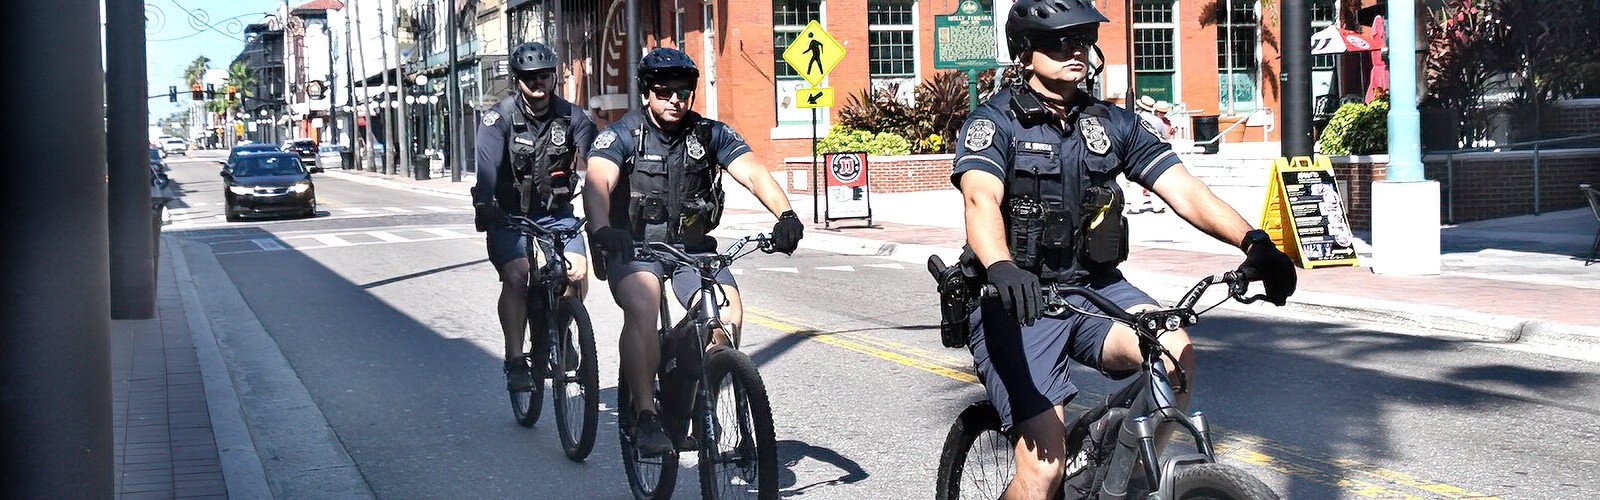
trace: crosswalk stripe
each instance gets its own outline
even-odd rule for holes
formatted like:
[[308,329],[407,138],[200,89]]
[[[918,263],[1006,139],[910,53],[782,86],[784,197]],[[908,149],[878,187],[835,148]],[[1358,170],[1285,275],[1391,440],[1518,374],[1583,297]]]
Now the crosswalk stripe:
[[345,240],[334,234],[317,234],[304,236],[322,244],[323,246],[328,247],[355,246],[353,245],[355,244]]
[[435,212],[440,212],[445,213],[454,212],[454,210],[445,207],[433,206],[420,206],[418,208]]
[[903,265],[898,263],[890,263],[886,264],[865,264],[866,267],[882,268],[887,269],[894,269],[901,270],[905,269]]
[[411,213],[412,210],[396,207],[384,207],[382,209],[390,212],[401,213]]
[[259,238],[250,240],[256,245],[263,250],[270,251],[285,250],[285,248],[278,240],[267,238]]
[[777,272],[792,273],[798,273],[798,268],[788,267],[784,268],[759,268],[760,270],[765,271]]
[[339,210],[342,212],[353,214],[369,214],[373,212],[369,209],[357,207],[349,207]]
[[743,269],[730,269],[731,273],[736,276],[741,276],[745,273]]
[[452,239],[457,238],[467,238],[471,236],[456,231],[440,228],[416,228],[416,230],[436,235],[442,238],[448,238]]
[[844,266],[825,266],[815,268],[821,270],[833,271],[854,272],[855,268],[852,266],[846,265]]
[[412,241],[408,239],[386,231],[372,231],[364,233],[364,234],[388,243],[402,243]]

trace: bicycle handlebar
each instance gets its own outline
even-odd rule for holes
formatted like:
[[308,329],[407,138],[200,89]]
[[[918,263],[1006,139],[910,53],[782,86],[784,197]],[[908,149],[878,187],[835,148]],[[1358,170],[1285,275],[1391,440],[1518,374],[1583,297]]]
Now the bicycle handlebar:
[[573,227],[565,229],[550,229],[544,227],[529,217],[516,215],[507,215],[506,220],[512,227],[522,233],[531,237],[558,237],[564,240],[569,240],[579,237],[586,222],[586,218],[579,217]]
[[[1266,299],[1265,295],[1246,296],[1247,287],[1250,282],[1259,280],[1257,274],[1241,271],[1232,271],[1206,277],[1193,286],[1173,308],[1151,310],[1138,313],[1129,313],[1104,296],[1087,287],[1061,284],[1050,284],[1042,287],[1046,306],[1052,310],[1063,311],[1072,307],[1066,300],[1070,295],[1084,298],[1111,319],[1147,332],[1170,331],[1198,322],[1198,314],[1192,310],[1209,286],[1224,284],[1228,286],[1231,299],[1247,304]],[[981,287],[980,293],[985,299],[999,295],[995,286],[986,284]]]
[[749,253],[742,253],[745,247],[751,243],[757,243],[761,251],[768,253],[773,253],[773,240],[769,233],[759,233],[738,239],[723,252],[704,256],[696,256],[690,255],[673,245],[662,242],[635,242],[636,253],[653,255],[658,258],[670,261],[674,263],[696,267],[704,267],[719,268],[729,266],[733,261]]

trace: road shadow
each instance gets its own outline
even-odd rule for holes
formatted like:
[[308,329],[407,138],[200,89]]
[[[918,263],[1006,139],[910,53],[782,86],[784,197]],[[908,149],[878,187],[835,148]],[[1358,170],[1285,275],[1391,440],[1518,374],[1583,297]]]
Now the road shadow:
[[[799,440],[778,440],[777,444],[780,473],[779,486],[782,496],[788,497],[804,495],[829,486],[854,483],[868,478],[870,474],[857,462],[829,448],[811,445]],[[839,470],[842,474],[835,478],[799,485],[797,476],[792,469],[803,460],[809,458],[830,465]]]

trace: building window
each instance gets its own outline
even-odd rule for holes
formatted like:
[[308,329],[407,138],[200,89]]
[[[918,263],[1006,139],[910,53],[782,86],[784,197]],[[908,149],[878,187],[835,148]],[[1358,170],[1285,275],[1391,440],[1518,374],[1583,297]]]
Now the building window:
[[1218,28],[1219,103],[1222,110],[1230,112],[1248,112],[1256,109],[1258,77],[1257,49],[1259,45],[1257,5],[1255,1],[1233,0]]
[[869,0],[867,17],[869,32],[868,44],[869,70],[872,85],[876,89],[894,92],[900,100],[909,103],[913,100],[916,83],[916,51],[915,0]]
[[1134,31],[1134,63],[1136,95],[1148,95],[1157,100],[1175,101],[1176,47],[1174,41],[1177,26],[1174,21],[1175,13],[1175,4],[1173,0],[1136,0],[1133,5]]
[[[1335,100],[1338,87],[1338,73],[1335,68],[1339,55],[1335,54],[1312,55],[1312,96],[1331,95]],[[1314,33],[1335,24],[1337,20],[1337,0],[1312,0],[1311,30]]]
[[810,125],[812,117],[812,110],[796,107],[794,102],[796,90],[810,86],[782,57],[783,52],[811,20],[821,21],[821,0],[773,0],[774,73],[777,78],[775,89],[775,103],[778,125]]

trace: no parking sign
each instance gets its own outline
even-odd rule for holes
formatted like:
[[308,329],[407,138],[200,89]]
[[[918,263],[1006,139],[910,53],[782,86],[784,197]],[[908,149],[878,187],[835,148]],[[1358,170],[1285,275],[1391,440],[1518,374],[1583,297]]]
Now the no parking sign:
[[870,188],[867,157],[867,152],[845,152],[824,154],[825,174],[825,219],[829,221],[835,220],[863,218],[867,219],[869,226],[871,221]]

